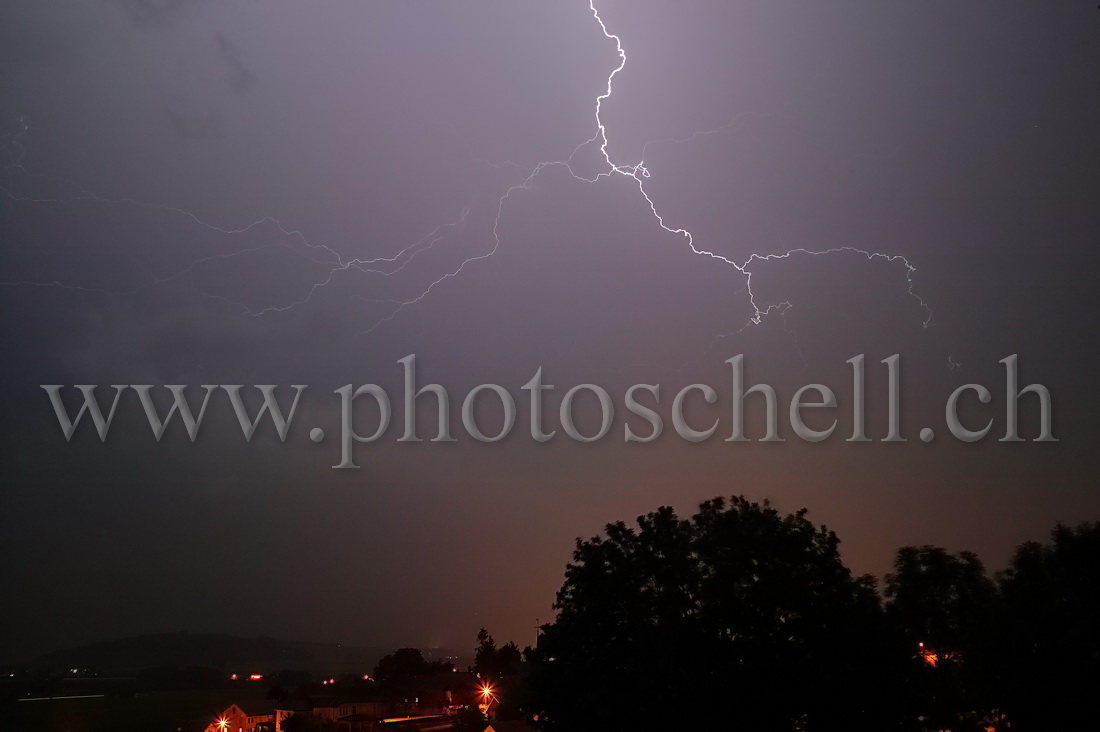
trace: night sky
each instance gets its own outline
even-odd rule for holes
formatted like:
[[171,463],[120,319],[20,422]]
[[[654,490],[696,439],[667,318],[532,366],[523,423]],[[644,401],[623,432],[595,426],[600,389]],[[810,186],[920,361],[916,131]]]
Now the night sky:
[[[1005,567],[1015,544],[1045,537],[1055,523],[1100,519],[1097,254],[1100,233],[1100,15],[1095,2],[596,2],[531,2],[104,0],[95,3],[6,0],[0,7],[0,343],[4,353],[0,461],[0,661],[13,662],[61,647],[144,633],[185,630],[367,645],[472,648],[477,629],[531,645],[537,618],[546,623],[575,538],[666,504],[689,516],[700,501],[722,493],[765,499],[836,529],[852,571],[884,574],[898,546],[928,543],[976,551],[992,571]],[[307,384],[285,444],[268,421],[246,443],[224,393],[215,393],[195,444],[177,422],[156,442],[134,393],[125,393],[105,444],[86,423],[67,444],[41,384],[96,384],[105,403],[112,384],[188,384],[196,407],[204,384],[277,384],[287,406],[292,384]],[[386,437],[354,448],[360,470],[338,470],[339,386],[383,384],[395,405]],[[729,433],[730,358],[744,353],[748,383],[768,382],[780,393],[780,443],[723,441]],[[453,442],[402,443],[401,357],[416,353],[419,384],[442,383],[450,392]],[[599,383],[615,398],[614,424],[606,438],[586,445],[566,438],[557,421],[561,395],[576,384]],[[520,416],[509,438],[485,445],[461,427],[461,399],[479,383],[500,383],[516,397]],[[1021,385],[1040,382],[1053,394],[1055,443],[1039,443],[1036,398],[1021,400],[1022,443],[1003,443],[1004,357],[1019,353]],[[828,383],[839,401],[837,434],[814,445],[793,436],[785,407],[800,385]],[[975,381],[991,389],[992,405],[965,402],[967,424],[995,420],[989,438],[965,445],[946,433],[943,406],[952,389]],[[624,443],[624,423],[645,434],[648,426],[623,408],[623,392],[634,383],[660,384],[665,433],[651,444]],[[692,424],[722,420],[713,439],[688,444],[667,423],[672,396],[692,382],[714,386],[718,404],[689,398]],[[869,443],[844,442],[852,430],[850,357],[867,354]],[[885,443],[886,356],[901,356],[903,443]],[[548,385],[545,420],[557,437],[542,444],[529,438],[526,384],[540,366]],[[578,427],[590,434],[599,427],[598,404],[590,393],[577,398]],[[620,40],[627,58],[596,118],[597,103],[620,59],[599,21]],[[433,400],[420,400],[419,434],[435,435]],[[502,422],[489,394],[477,410],[487,433]],[[749,409],[749,436],[763,435],[763,413]],[[364,399],[356,417],[365,435],[373,412]]]

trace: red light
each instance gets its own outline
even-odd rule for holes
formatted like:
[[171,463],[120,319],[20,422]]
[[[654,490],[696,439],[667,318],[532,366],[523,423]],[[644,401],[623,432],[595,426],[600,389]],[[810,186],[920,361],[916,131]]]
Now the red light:
[[262,679],[263,678],[262,674],[251,674],[249,678],[253,681],[258,681]]

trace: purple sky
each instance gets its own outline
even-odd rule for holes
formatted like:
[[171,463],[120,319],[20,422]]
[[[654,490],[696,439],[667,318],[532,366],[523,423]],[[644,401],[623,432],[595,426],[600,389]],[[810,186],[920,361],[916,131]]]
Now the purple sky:
[[[797,510],[837,531],[853,571],[884,573],[897,547],[916,542],[977,551],[992,570],[1004,567],[1014,544],[1044,537],[1055,522],[1099,519],[1096,364],[1100,98],[1094,78],[1100,57],[1096,3],[598,2],[596,10],[627,53],[601,114],[612,163],[644,166],[649,175],[606,174],[595,105],[620,59],[585,2],[400,2],[133,0],[93,3],[10,0],[0,10],[0,102],[3,401],[0,507],[0,661],[122,635],[184,629],[363,644],[469,647],[483,624],[499,639],[531,644],[536,617],[546,623],[574,538],[669,503],[688,516],[701,499],[735,492]],[[689,445],[670,432],[653,444],[624,444],[621,410],[609,437],[594,444],[529,440],[524,403],[516,433],[498,444],[479,444],[460,430],[460,399],[477,383],[499,382],[515,394],[540,366],[554,391],[547,414],[568,386],[595,381],[617,397],[632,383],[661,383],[664,409],[681,386],[703,381],[729,399],[728,357],[744,352],[751,382],[768,381],[788,400],[802,383],[827,382],[848,405],[848,358],[863,352],[873,366],[870,435],[883,437],[884,357],[902,354],[905,444],[847,444],[848,415],[829,441],[738,444],[714,440]],[[103,445],[87,426],[67,445],[39,384],[310,384],[285,445],[269,426],[246,444],[223,403],[193,445],[177,424],[156,444],[133,397]],[[339,385],[377,382],[399,394],[401,356],[416,352],[421,377],[450,389],[457,443],[396,444],[401,418],[387,439],[357,448],[361,471],[335,471],[336,441],[309,442],[313,425],[336,435]],[[1003,400],[1002,357],[1018,352],[1024,383],[1043,382],[1054,395],[1056,444],[959,443],[945,437],[942,404],[957,385],[980,381]],[[869,258],[852,252],[751,261],[752,257],[841,247],[905,258]],[[790,305],[746,328],[758,307]],[[915,437],[926,424],[941,428],[931,445]]]

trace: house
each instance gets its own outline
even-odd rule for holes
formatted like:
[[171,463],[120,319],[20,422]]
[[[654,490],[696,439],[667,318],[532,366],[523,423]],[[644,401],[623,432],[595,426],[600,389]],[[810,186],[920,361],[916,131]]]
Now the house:
[[378,729],[389,728],[427,729],[424,725],[437,724],[444,728],[450,725],[449,715],[460,707],[476,702],[475,684],[477,680],[471,673],[447,672],[425,676],[410,681],[400,696],[380,699],[376,692],[352,692],[334,695],[297,695],[285,700],[234,704],[215,717],[203,732],[285,732],[284,723],[293,715],[307,716],[313,721],[350,732],[373,732]]
[[278,702],[274,714],[274,726],[271,732],[284,732],[283,723],[292,715],[305,715],[317,722],[335,724],[349,732],[363,732],[376,729],[380,721],[397,713],[405,713],[411,706],[367,697],[345,696],[310,696]]
[[276,732],[276,710],[271,702],[243,702],[239,704],[232,704],[207,726],[204,732]]

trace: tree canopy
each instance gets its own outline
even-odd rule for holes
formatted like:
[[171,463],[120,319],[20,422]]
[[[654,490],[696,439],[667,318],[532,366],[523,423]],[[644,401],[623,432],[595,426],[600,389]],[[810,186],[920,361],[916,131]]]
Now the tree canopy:
[[1094,711],[1090,709],[1100,687],[1100,521],[1074,527],[1058,526],[1052,531],[1050,544],[1029,542],[1018,547],[1010,567],[1003,575],[1000,583],[1004,606],[1001,637],[1005,640],[996,647],[1005,707],[1014,719],[1014,729],[1049,729],[1072,730],[1095,729]]
[[[899,548],[880,599],[872,577],[854,577],[841,560],[836,534],[809,521],[804,510],[783,516],[767,504],[736,498],[705,501],[691,519],[682,519],[668,506],[626,522],[609,523],[601,535],[577,542],[556,600],[557,618],[543,629],[537,648],[526,650],[527,712],[546,730],[609,729],[649,730],[731,728],[759,731],[866,730],[1042,731],[1095,729],[1091,704],[1100,683],[1100,523],[1056,527],[1048,544],[1026,543],[1018,548],[1009,568],[994,581],[975,554],[922,545]],[[486,631],[479,637],[478,662],[495,663],[499,651]]]
[[557,620],[545,628],[536,653],[535,706],[546,728],[574,729],[603,724],[611,728],[652,729],[691,729],[695,725],[724,725],[734,720],[755,730],[804,729],[880,729],[890,700],[888,660],[883,650],[891,644],[871,580],[853,577],[840,559],[836,534],[807,520],[805,510],[783,517],[769,505],[738,498],[708,500],[690,520],[681,519],[667,506],[637,519],[635,528],[621,522],[607,525],[604,535],[578,542],[556,602]]
[[410,688],[414,679],[433,673],[453,670],[453,665],[446,661],[437,661],[429,662],[424,659],[421,651],[416,648],[401,648],[379,660],[373,671],[373,677],[386,693],[393,694],[402,692]]
[[496,680],[509,677],[519,673],[522,655],[518,647],[514,642],[509,642],[498,648],[493,638],[485,628],[480,628],[477,638],[478,643],[475,649],[475,660],[474,671],[481,676]]

